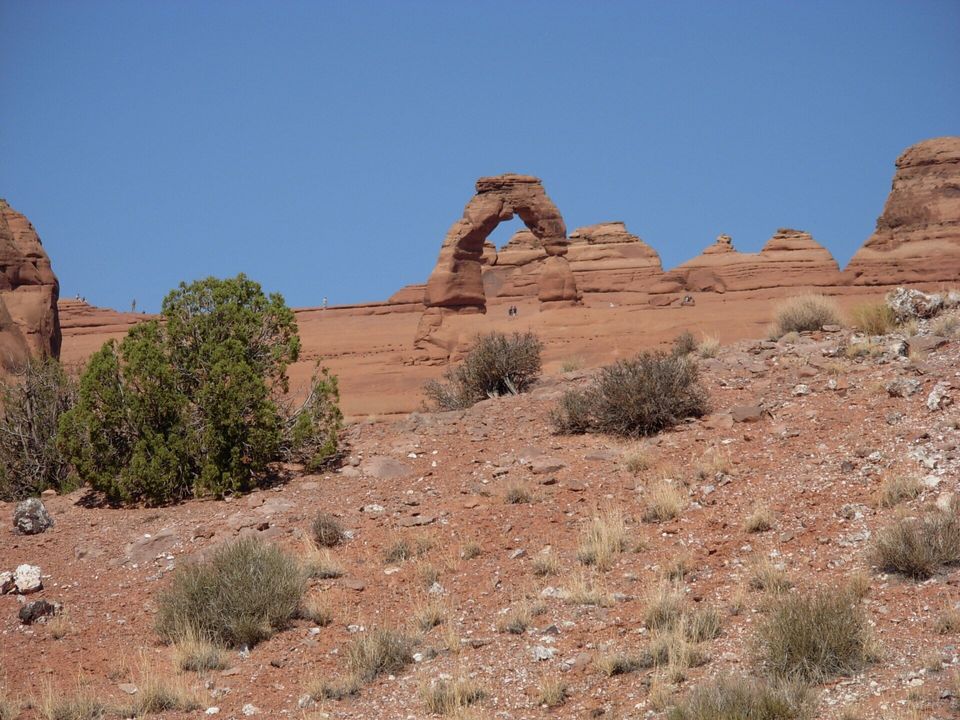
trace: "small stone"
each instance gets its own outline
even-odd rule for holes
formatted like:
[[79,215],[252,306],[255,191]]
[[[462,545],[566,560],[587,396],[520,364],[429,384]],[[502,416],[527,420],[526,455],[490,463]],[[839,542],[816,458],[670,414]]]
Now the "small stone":
[[212,707],[208,707],[205,711],[205,715],[214,715],[219,714],[220,710],[220,708],[216,706],[210,706]]
[[357,579],[353,578],[342,578],[341,583],[344,587],[357,592],[361,592],[365,590],[365,584],[361,581]]
[[952,399],[948,393],[951,387],[950,383],[945,381],[941,381],[936,383],[927,398],[926,403],[928,409],[932,411],[942,409],[952,403]]
[[443,586],[438,581],[434,581],[429,588],[428,593],[432,595],[438,595],[443,594],[444,590]]
[[298,707],[301,709],[306,709],[314,707],[316,705],[316,701],[308,694],[302,694],[298,700]]
[[554,473],[566,467],[565,463],[558,459],[549,457],[539,457],[534,459],[530,464],[530,469],[532,473],[536,475]]
[[42,533],[54,525],[53,521],[42,502],[39,498],[29,498],[17,503],[13,516],[13,524],[16,532],[23,535],[32,535]]
[[21,594],[27,594],[38,591],[42,588],[41,571],[40,567],[23,563],[14,570],[14,584],[17,592]]
[[557,651],[555,648],[548,648],[542,645],[538,645],[532,648],[532,653],[535,661],[546,661],[552,659],[555,655]]
[[764,409],[759,405],[746,405],[742,406],[733,406],[730,411],[732,418],[735,423],[753,422],[759,421],[764,415]]
[[126,694],[131,695],[137,694],[138,690],[137,686],[131,683],[122,683],[118,685],[118,689]]
[[522,548],[515,548],[509,555],[509,559],[514,560],[526,556],[526,550]]
[[243,715],[248,717],[251,716],[256,715],[259,711],[257,707],[250,703],[246,703],[242,708],[241,711]]
[[384,506],[377,504],[367,504],[362,507],[362,512],[374,514],[383,513],[385,510]]
[[809,386],[805,384],[797,384],[792,391],[793,396],[802,396],[809,395],[811,391]]

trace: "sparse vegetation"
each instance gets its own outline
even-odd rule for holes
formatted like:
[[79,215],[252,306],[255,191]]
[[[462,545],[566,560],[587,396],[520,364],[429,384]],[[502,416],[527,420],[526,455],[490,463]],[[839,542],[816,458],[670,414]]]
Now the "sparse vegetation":
[[179,678],[166,677],[153,668],[144,666],[136,683],[138,690],[130,707],[125,710],[125,716],[142,716],[168,712],[190,712],[200,708],[201,704],[196,694],[190,691]]
[[718,353],[720,346],[720,341],[716,336],[704,335],[698,345],[697,350],[697,354],[703,359],[715,358]]
[[479,543],[472,541],[468,541],[462,545],[460,553],[460,558],[464,560],[470,560],[480,556],[482,553],[482,549]]
[[892,331],[897,325],[897,319],[893,310],[885,301],[868,302],[858,305],[851,310],[851,322],[854,328],[868,335],[885,335]]
[[388,627],[380,627],[365,632],[356,637],[346,649],[346,662],[352,676],[363,682],[369,682],[381,674],[397,672],[412,662],[412,655],[414,644],[413,638],[404,631]]
[[776,677],[800,679],[817,682],[858,671],[871,660],[867,620],[859,602],[849,590],[843,589],[826,589],[806,594],[780,594],[772,604],[759,632],[761,655],[767,667]]
[[559,558],[551,551],[538,553],[531,561],[531,565],[534,573],[537,577],[542,577],[559,574],[560,566]]
[[164,298],[161,319],[136,324],[121,342],[108,341],[89,361],[80,379],[77,404],[60,418],[58,446],[81,478],[114,502],[166,503],[191,496],[221,496],[246,491],[269,480],[271,462],[301,456],[304,443],[311,446],[308,464],[314,467],[335,454],[340,428],[336,383],[327,375],[316,376],[308,396],[313,400],[288,416],[281,408],[281,398],[290,389],[285,369],[299,357],[300,343],[293,314],[278,293],[266,297],[259,285],[242,275],[224,281],[212,278],[181,286]]
[[445,716],[453,715],[462,708],[469,706],[483,699],[485,693],[479,685],[469,679],[461,678],[454,680],[447,680],[441,679],[422,687],[420,693],[425,706],[429,713]]
[[803,720],[812,717],[816,700],[805,685],[795,682],[773,683],[763,680],[728,676],[697,687],[690,692],[687,697],[668,714],[669,720]]
[[644,507],[643,512],[643,519],[647,522],[666,522],[679,516],[687,504],[687,495],[674,483],[664,480],[657,480],[649,486],[643,496]]
[[532,495],[528,486],[520,484],[512,484],[507,489],[504,497],[506,504],[529,504],[532,499]]
[[513,606],[503,615],[498,623],[498,631],[519,635],[524,633],[531,625],[534,617],[543,614],[547,609],[541,604],[524,601]]
[[651,459],[643,446],[639,445],[623,455],[623,461],[624,465],[628,471],[635,475],[641,472],[648,470],[651,466]]
[[673,341],[671,353],[678,356],[684,356],[692,354],[696,351],[698,346],[695,337],[688,331],[684,331],[676,336]]
[[75,403],[76,392],[72,382],[55,359],[29,361],[0,384],[0,501],[13,501],[39,495],[44,490],[51,488],[61,491],[69,488],[69,465],[56,444],[59,420]]
[[876,533],[874,544],[874,559],[881,569],[896,572],[912,578],[923,579],[931,577],[944,565],[955,565],[960,563],[960,518],[953,508],[949,511],[932,510],[919,517],[902,517]]
[[316,678],[310,681],[304,690],[313,701],[329,700],[340,700],[355,695],[359,692],[361,684],[355,676],[349,676],[331,681],[323,678]]
[[384,560],[389,564],[393,564],[420,557],[426,554],[432,547],[433,544],[428,537],[419,537],[414,539],[410,539],[405,537],[398,537],[388,546],[384,553]]
[[335,546],[342,542],[344,535],[343,527],[339,520],[330,514],[324,513],[320,513],[315,518],[312,525],[312,535],[318,546],[327,548]]
[[673,426],[689,417],[700,417],[707,412],[707,395],[699,381],[696,363],[685,356],[651,352],[645,352],[630,360],[624,360],[601,369],[593,384],[585,389],[568,390],[552,413],[553,422],[557,431],[563,433],[579,433],[595,431],[627,437],[639,437],[654,434]]
[[328,603],[323,600],[319,595],[310,595],[301,605],[298,612],[298,616],[313,623],[320,627],[328,626],[333,620],[333,612]]
[[46,686],[37,704],[40,715],[46,720],[100,720],[106,716],[108,709],[105,703],[100,700],[88,689],[81,687],[79,682],[76,690],[70,694],[55,691],[50,685]]
[[780,338],[791,332],[819,331],[824,325],[839,324],[839,316],[834,303],[823,295],[807,295],[794,298],[785,303],[778,308],[775,317],[775,337]]
[[520,393],[528,389],[540,375],[542,343],[533,332],[515,333],[510,336],[497,332],[492,332],[478,337],[460,365],[450,369],[444,374],[443,381],[429,381],[425,387],[426,396],[441,410],[460,409],[468,407],[485,398]]
[[931,334],[943,337],[954,338],[960,335],[960,317],[956,314],[943,314],[930,321],[930,330]]
[[9,696],[4,686],[0,683],[0,720],[15,720],[18,716],[20,712],[20,704]]
[[550,708],[558,707],[564,704],[568,697],[568,686],[562,679],[554,678],[548,678],[540,682],[537,698],[538,704]]
[[586,565],[591,565],[605,571],[612,567],[615,557],[624,551],[627,546],[627,531],[624,517],[620,511],[613,509],[604,512],[592,518],[587,528],[582,534],[577,554],[578,560]]
[[751,512],[749,516],[745,519],[743,527],[745,532],[750,533],[757,533],[769,531],[773,528],[774,518],[772,512],[764,506],[758,505]]
[[618,651],[611,651],[596,656],[594,660],[594,667],[603,675],[607,677],[631,673],[650,665],[650,662],[643,657]]
[[305,588],[305,577],[294,559],[278,548],[253,537],[239,539],[218,549],[209,561],[177,567],[170,585],[158,600],[157,630],[163,638],[173,642],[195,636],[201,636],[230,647],[252,646],[269,637],[297,614]]
[[608,606],[613,602],[605,589],[597,584],[587,574],[579,573],[572,576],[566,590],[565,599],[567,603],[575,605],[597,606],[604,607]]
[[784,567],[773,563],[766,557],[753,564],[749,579],[749,584],[752,589],[777,593],[785,592],[793,587],[793,583],[790,579]]
[[204,672],[225,669],[228,665],[227,658],[221,647],[203,635],[195,631],[189,631],[186,635],[178,640],[175,644],[175,663],[180,670],[192,672]]
[[950,608],[940,613],[937,617],[934,624],[934,629],[938,634],[945,635],[956,634],[960,633],[960,609],[956,608]]
[[880,507],[888,508],[913,499],[920,495],[923,487],[919,479],[912,475],[887,475],[883,479],[876,495],[877,503]]
[[343,567],[329,549],[318,547],[313,540],[307,540],[304,554],[301,561],[305,574],[311,579],[332,579],[340,577],[344,574]]
[[422,605],[414,612],[413,617],[414,624],[423,632],[427,632],[433,628],[440,625],[444,622],[448,612],[447,608],[438,600],[432,600]]

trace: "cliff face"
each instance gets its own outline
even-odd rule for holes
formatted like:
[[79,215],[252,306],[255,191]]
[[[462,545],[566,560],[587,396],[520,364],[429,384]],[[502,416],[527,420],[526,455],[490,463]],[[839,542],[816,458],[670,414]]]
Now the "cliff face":
[[57,305],[60,284],[52,270],[50,261],[32,224],[4,200],[0,199],[0,366],[8,369],[15,368],[31,354],[59,357],[61,337]]
[[897,160],[891,190],[874,232],[852,259],[844,274],[848,283],[859,285],[886,285],[915,282],[957,282],[960,277],[960,137],[942,137],[921,142],[908,148]]

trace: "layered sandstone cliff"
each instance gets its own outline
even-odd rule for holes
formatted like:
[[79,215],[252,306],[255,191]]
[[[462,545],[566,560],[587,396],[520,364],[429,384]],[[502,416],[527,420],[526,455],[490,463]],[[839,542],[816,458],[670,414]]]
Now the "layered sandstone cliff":
[[0,198],[0,366],[6,369],[16,368],[31,354],[59,357],[61,337],[57,306],[59,283],[52,270],[50,261],[33,226],[25,216],[15,210],[4,200]]
[[875,231],[851,260],[844,274],[847,282],[856,285],[890,285],[919,282],[957,282],[960,278],[960,137],[942,137],[924,141],[912,146],[899,156],[890,192],[882,213],[877,221]]

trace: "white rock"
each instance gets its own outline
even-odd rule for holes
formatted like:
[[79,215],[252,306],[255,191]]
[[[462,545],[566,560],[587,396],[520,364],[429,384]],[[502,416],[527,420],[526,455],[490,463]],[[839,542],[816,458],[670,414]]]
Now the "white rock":
[[557,651],[555,648],[550,648],[540,645],[538,645],[531,649],[535,661],[544,661],[552,659],[555,655]]
[[941,381],[936,383],[935,387],[931,391],[926,400],[926,405],[931,411],[941,409],[951,404],[952,400],[948,393],[951,387],[950,383],[945,381]]
[[40,567],[27,564],[22,564],[15,569],[14,576],[14,582],[17,592],[24,594],[35,592],[42,589],[41,572]]
[[802,396],[809,395],[811,391],[809,386],[805,384],[798,384],[793,388],[792,393],[795,396]]
[[206,715],[214,715],[219,714],[220,710],[220,708],[216,706],[211,706],[206,709],[205,712]]
[[246,703],[242,708],[241,711],[244,716],[252,716],[258,713],[259,711],[257,707],[250,703]]

